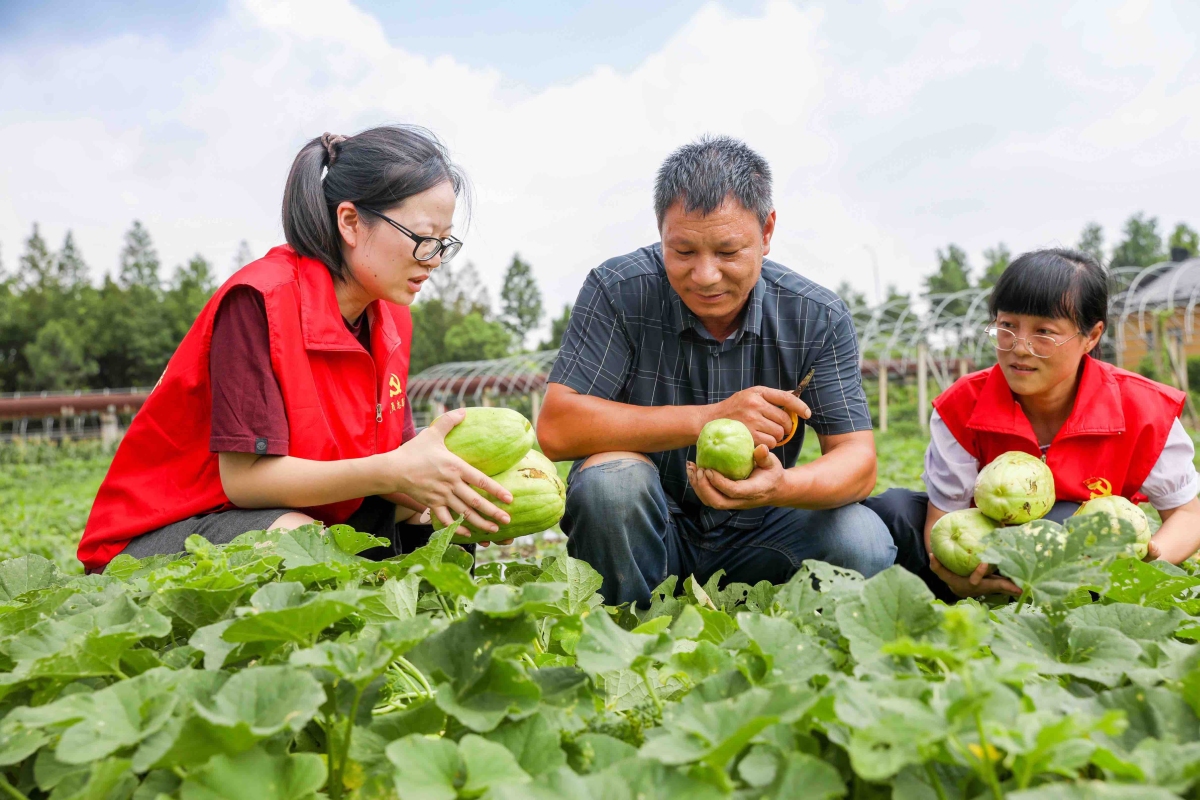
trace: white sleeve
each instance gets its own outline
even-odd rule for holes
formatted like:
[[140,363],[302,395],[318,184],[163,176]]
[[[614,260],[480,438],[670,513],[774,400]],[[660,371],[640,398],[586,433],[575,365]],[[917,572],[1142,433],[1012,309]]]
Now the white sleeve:
[[922,476],[931,504],[945,512],[970,508],[976,478],[979,470],[978,463],[953,436],[935,409],[930,418],[930,442],[925,453],[925,470]]
[[1195,449],[1192,440],[1178,418],[1175,418],[1161,454],[1140,489],[1156,510],[1174,509],[1194,499],[1200,489],[1200,478],[1194,464]]

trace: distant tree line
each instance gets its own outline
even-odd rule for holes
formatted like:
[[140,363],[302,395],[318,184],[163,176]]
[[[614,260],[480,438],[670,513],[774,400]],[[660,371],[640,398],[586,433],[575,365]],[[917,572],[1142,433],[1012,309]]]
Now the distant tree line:
[[[1122,229],[1122,237],[1110,252],[1106,251],[1104,231],[1098,223],[1087,223],[1074,247],[1092,255],[1103,264],[1112,268],[1127,267],[1146,267],[1168,260],[1175,250],[1186,252],[1188,258],[1200,255],[1200,235],[1187,224],[1179,222],[1165,240],[1157,219],[1140,212],[1129,217]],[[935,295],[947,295],[973,288],[988,288],[994,285],[1000,275],[1008,266],[1014,255],[1003,241],[983,251],[984,263],[979,271],[973,269],[963,248],[954,243],[936,251],[936,267],[925,278],[921,295],[927,299]],[[849,306],[863,316],[868,305],[866,296],[844,281],[836,291]],[[956,299],[948,302],[944,310],[948,315],[961,315],[967,311],[968,300]],[[888,286],[888,295],[883,302],[907,301],[909,296],[900,294],[894,286]],[[896,302],[890,316],[898,317],[907,304],[903,302]]]
[[[57,250],[52,249],[35,224],[13,269],[0,256],[0,392],[153,386],[194,319],[220,283],[212,264],[198,253],[166,277],[148,230],[136,220],[125,235],[117,272],[95,282],[70,230]],[[445,361],[491,359],[519,352],[544,318],[543,299],[529,264],[515,255],[505,274],[499,311],[493,309],[483,282],[472,263],[444,265],[434,270],[413,311],[412,373]],[[551,338],[536,345],[540,350],[557,348],[570,313],[569,305],[552,323]],[[240,243],[233,267],[239,268],[253,259],[247,243]]]

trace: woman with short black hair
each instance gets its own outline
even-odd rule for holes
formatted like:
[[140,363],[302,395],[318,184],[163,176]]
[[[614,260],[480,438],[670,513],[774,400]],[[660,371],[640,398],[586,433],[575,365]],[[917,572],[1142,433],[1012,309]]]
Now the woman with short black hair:
[[384,126],[348,137],[325,134],[310,141],[296,155],[284,189],[282,220],[287,243],[239,270],[214,294],[184,338],[157,385],[131,424],[96,498],[77,555],[90,571],[102,569],[119,553],[140,557],[181,552],[189,534],[222,544],[252,529],[293,528],[312,522],[346,523],[392,542],[373,556],[411,549],[429,535],[429,526],[405,526],[427,508],[447,525],[460,513],[481,529],[495,531],[509,517],[474,490],[480,488],[505,502],[512,502],[507,490],[445,449],[443,436],[465,416],[462,410],[449,413],[416,435],[406,393],[412,324],[408,309],[431,271],[454,256],[463,243],[450,234],[457,201],[467,182],[432,133],[414,126]]
[[997,281],[988,305],[992,321],[987,330],[997,351],[998,364],[960,379],[935,399],[924,471],[925,493],[893,489],[864,502],[888,524],[898,548],[897,562],[923,577],[938,594],[948,599],[994,593],[1020,594],[1020,588],[982,563],[968,578],[951,573],[928,552],[933,523],[949,512],[970,507],[978,471],[1004,452],[1022,451],[1041,458],[1054,474],[1057,501],[1046,518],[1061,522],[1087,500],[1108,493],[1137,502],[1149,501],[1164,521],[1150,543],[1147,558],[1181,562],[1200,548],[1200,479],[1194,465],[1194,445],[1179,420],[1185,398],[1182,392],[1093,358],[1105,328],[1108,309],[1108,273],[1088,254],[1063,248],[1029,252],[1014,260]]

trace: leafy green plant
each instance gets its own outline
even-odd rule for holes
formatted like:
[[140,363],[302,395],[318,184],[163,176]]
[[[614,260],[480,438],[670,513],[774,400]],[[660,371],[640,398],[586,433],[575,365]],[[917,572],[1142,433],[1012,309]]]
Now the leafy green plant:
[[73,576],[36,553],[0,562],[0,793],[12,798],[611,798],[1047,798],[1200,797],[1200,578],[1182,568],[1115,558],[1133,534],[1101,514],[1056,529],[1008,531],[992,543],[990,555],[1026,592],[1023,604],[939,603],[919,579],[896,566],[872,578],[809,561],[782,587],[670,578],[655,590],[650,608],[605,607],[596,593],[601,577],[586,564],[561,554],[535,563],[495,562],[475,568],[447,529],[414,553],[377,563],[358,556],[377,540],[343,526],[249,533],[223,547],[193,537],[180,557],[117,558],[104,575]]

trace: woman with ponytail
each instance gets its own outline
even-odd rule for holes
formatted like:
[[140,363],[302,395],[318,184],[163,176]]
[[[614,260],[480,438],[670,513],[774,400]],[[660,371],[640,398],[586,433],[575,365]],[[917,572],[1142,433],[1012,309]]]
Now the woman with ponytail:
[[444,448],[444,438],[466,412],[450,412],[416,436],[406,395],[411,326],[408,308],[432,270],[453,258],[463,244],[450,233],[457,200],[467,189],[464,177],[432,134],[418,127],[388,125],[347,137],[326,134],[307,143],[294,160],[284,191],[282,221],[287,243],[242,268],[217,291],[199,315],[124,438],[96,498],[77,555],[90,572],[102,569],[121,552],[139,557],[180,552],[189,534],[222,544],[249,530],[296,527],[311,522],[346,523],[394,542],[370,555],[383,556],[411,549],[429,535],[429,526],[409,525],[427,508],[446,524],[462,513],[478,527],[494,531],[508,516],[474,490],[479,488],[508,503],[511,494]]

